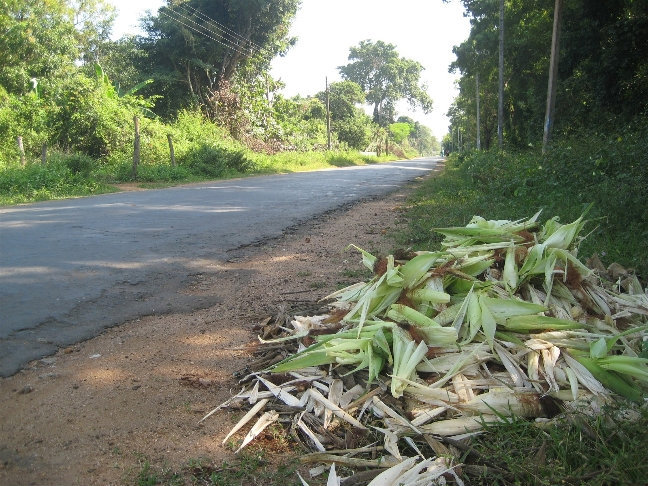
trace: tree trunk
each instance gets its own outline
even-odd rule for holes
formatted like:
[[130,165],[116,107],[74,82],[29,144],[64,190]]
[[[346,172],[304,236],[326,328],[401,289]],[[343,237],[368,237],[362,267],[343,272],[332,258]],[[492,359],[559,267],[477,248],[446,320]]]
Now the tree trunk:
[[500,149],[503,147],[503,107],[504,85],[504,0],[500,0],[499,23],[499,68],[498,91],[498,144]]
[[481,144],[480,123],[480,104],[479,81],[479,74],[477,71],[476,76],[476,146],[477,150],[481,150]]
[[550,140],[551,131],[553,126],[555,102],[557,86],[557,80],[559,53],[559,44],[562,4],[562,0],[555,0],[554,17],[552,39],[547,97],[546,110],[542,149],[542,153],[545,153]]

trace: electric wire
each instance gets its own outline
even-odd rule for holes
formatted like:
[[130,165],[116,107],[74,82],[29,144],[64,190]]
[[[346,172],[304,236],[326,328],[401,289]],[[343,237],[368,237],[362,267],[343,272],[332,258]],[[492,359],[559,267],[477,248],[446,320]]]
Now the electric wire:
[[[244,56],[250,55],[250,51],[246,52],[237,45],[220,35],[200,25],[190,18],[180,13],[170,9],[160,9],[159,13],[182,25],[188,29],[200,34],[229,49],[231,49]],[[213,34],[222,39],[220,40],[209,34]],[[185,22],[181,19],[188,20]]]
[[[263,49],[257,44],[250,40],[246,39],[239,34],[224,26],[220,29],[217,25],[222,25],[196,9],[190,6],[194,13],[185,10],[171,9],[167,7],[159,10],[159,13],[195,32],[201,34],[219,44],[227,48],[235,51],[244,56],[252,54],[263,54]],[[202,18],[202,20],[212,25],[207,26],[194,20],[195,14]],[[251,44],[248,47],[240,45],[240,41]],[[185,7],[183,5],[178,7]],[[231,37],[231,39],[225,36]]]
[[229,35],[238,41],[242,41],[251,45],[254,50],[261,51],[265,49],[253,41],[242,36],[240,34],[214,19],[205,14],[194,7],[185,3],[179,6],[185,8],[185,11],[189,10],[194,14],[206,21],[210,24],[216,29],[222,31]]

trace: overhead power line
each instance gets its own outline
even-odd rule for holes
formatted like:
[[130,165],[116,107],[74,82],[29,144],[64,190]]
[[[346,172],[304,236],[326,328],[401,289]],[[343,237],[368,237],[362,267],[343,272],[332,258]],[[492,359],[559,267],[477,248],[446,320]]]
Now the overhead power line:
[[158,12],[163,15],[192,31],[200,34],[227,48],[235,51],[242,55],[247,55],[250,53],[244,51],[238,46],[230,42],[225,38],[219,35],[215,34],[210,30],[199,24],[189,17],[171,9],[162,9]]
[[247,39],[235,31],[229,28],[223,24],[208,16],[202,12],[191,6],[187,4],[181,4],[181,6],[187,10],[189,10],[197,16],[208,22],[214,28],[234,38],[237,42],[241,41],[250,45],[254,50],[259,51],[265,50],[261,46],[257,44],[250,39]]
[[[184,5],[180,5],[174,9],[168,8],[159,9],[161,14],[191,30],[206,37],[227,48],[235,51],[244,56],[251,54],[255,54],[262,53],[263,49],[259,45],[235,32],[194,8]],[[191,11],[186,8],[182,7],[188,7]]]

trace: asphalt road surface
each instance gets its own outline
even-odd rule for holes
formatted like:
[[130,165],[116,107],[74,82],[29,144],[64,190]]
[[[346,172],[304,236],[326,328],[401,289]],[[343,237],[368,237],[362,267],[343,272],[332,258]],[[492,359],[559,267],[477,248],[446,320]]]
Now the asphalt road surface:
[[29,361],[53,354],[58,348],[93,337],[106,328],[144,315],[188,311],[217,304],[219,298],[178,294],[178,290],[210,263],[226,260],[228,251],[279,236],[288,228],[349,203],[389,193],[405,183],[431,171],[440,159],[431,158],[384,164],[294,174],[265,176],[198,184],[158,190],[127,192],[91,197],[0,208],[0,376],[11,376]]

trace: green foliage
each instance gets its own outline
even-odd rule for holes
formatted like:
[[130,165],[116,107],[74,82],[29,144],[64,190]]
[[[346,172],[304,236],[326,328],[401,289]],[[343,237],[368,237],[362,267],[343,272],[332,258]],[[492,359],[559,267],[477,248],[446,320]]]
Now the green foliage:
[[[352,81],[345,81],[330,83],[328,96],[329,100],[329,107],[332,121],[343,120],[356,117],[357,113],[357,105],[365,102],[365,95],[360,85]],[[324,104],[326,103],[326,92],[322,91],[315,96]]]
[[202,145],[186,153],[180,160],[181,164],[186,166],[195,175],[216,178],[222,177],[226,175],[241,174],[253,170],[254,166],[252,162],[248,159],[243,151],[231,151],[219,146]]
[[306,151],[319,147],[325,147],[327,142],[326,129],[326,108],[319,99],[295,97],[291,99],[287,99],[278,94],[272,105],[273,119],[277,126],[276,131],[265,134],[266,140],[272,138],[283,146],[292,150]]
[[[158,16],[149,17],[145,25],[148,35],[141,39],[140,48],[147,53],[141,70],[156,81],[155,93],[163,96],[156,108],[157,113],[169,118],[182,109],[198,105],[211,117],[219,117],[212,98],[228,84],[235,84],[236,76],[244,73],[246,85],[269,68],[270,60],[276,55],[286,50],[294,41],[288,37],[288,25],[296,13],[299,0],[254,0],[213,2],[209,0],[190,0],[186,2],[173,2],[161,8]],[[199,16],[196,11],[216,21],[228,31],[237,33],[239,37],[235,41],[226,35],[212,32],[212,27]],[[200,24],[203,28],[193,28]]]
[[426,113],[432,109],[432,101],[425,91],[425,86],[420,86],[420,76],[423,69],[422,65],[416,61],[400,57],[394,45],[380,41],[374,42],[366,40],[361,42],[357,47],[350,47],[349,64],[338,68],[342,76],[346,80],[356,82],[365,92],[366,101],[374,105],[374,122],[386,127],[394,121],[396,102],[405,98],[412,106],[420,106]]
[[6,168],[0,171],[0,205],[54,199],[75,196],[84,196],[106,192],[110,192],[110,188],[87,176],[88,167],[93,161],[87,157],[81,154],[66,155],[62,154],[54,154],[48,164],[44,166],[39,164],[32,163],[23,168],[18,166]]
[[583,134],[557,144],[544,156],[532,151],[516,152],[465,152],[452,157],[444,174],[428,182],[418,195],[411,211],[412,223],[409,239],[423,245],[432,245],[437,243],[429,228],[465,224],[476,214],[495,219],[518,219],[543,209],[545,215],[556,215],[565,221],[576,219],[587,204],[594,203],[588,217],[592,222],[591,233],[581,246],[581,251],[588,256],[596,252],[608,263],[616,262],[636,269],[642,277],[648,276],[648,220],[646,187],[648,183],[648,127],[644,124],[627,126],[623,131],[610,135]]
[[[606,2],[593,2],[586,0],[564,2],[562,18],[561,38],[554,132],[558,134],[601,126],[601,120],[616,118],[623,124],[645,115],[648,104],[648,63],[642,46],[648,44],[648,3],[629,0]],[[505,5],[504,77],[505,81],[503,130],[505,145],[517,148],[539,145],[543,135],[554,3],[546,0],[506,0]],[[461,73],[459,94],[449,112],[453,129],[460,128],[467,147],[476,148],[476,84],[479,75],[480,117],[480,136],[482,148],[491,148],[496,137],[498,92],[498,2],[482,2],[462,0],[471,19],[471,31],[468,39],[453,49],[457,57],[450,70]]]
[[334,131],[339,141],[352,149],[364,150],[370,144],[373,131],[373,124],[368,116],[360,112],[357,116],[332,122],[332,131]]
[[93,169],[95,162],[91,157],[85,154],[71,154],[73,155],[66,156],[60,159],[60,160],[68,169],[71,173],[75,175],[79,174],[83,175],[88,176]]
[[395,143],[400,144],[406,140],[410,134],[412,130],[412,126],[408,123],[401,123],[394,123],[389,126],[389,131],[392,138]]
[[480,475],[471,478],[470,484],[494,486],[512,484],[546,486],[558,484],[573,486],[601,486],[610,485],[629,486],[644,483],[648,473],[648,465],[644,458],[644,436],[648,421],[646,410],[628,410],[605,408],[602,413],[592,417],[582,413],[569,412],[562,418],[543,426],[520,419],[514,419],[505,424],[487,425],[485,434],[474,439],[473,446],[479,455],[479,462],[489,465]]
[[0,29],[3,33],[0,37],[0,84],[11,94],[22,95],[32,90],[32,79],[38,82],[55,77],[62,77],[74,70],[74,62],[79,54],[77,43],[77,32],[72,21],[73,12],[65,0],[54,0],[46,2],[39,0],[7,0],[0,5]]
[[60,86],[57,98],[58,109],[51,121],[53,139],[55,143],[67,150],[83,152],[93,157],[106,156],[113,152],[121,150],[131,142],[133,130],[133,116],[139,113],[138,109],[141,104],[134,98],[129,97],[121,98],[117,97],[113,86],[104,79],[94,79],[78,74],[65,82]]

